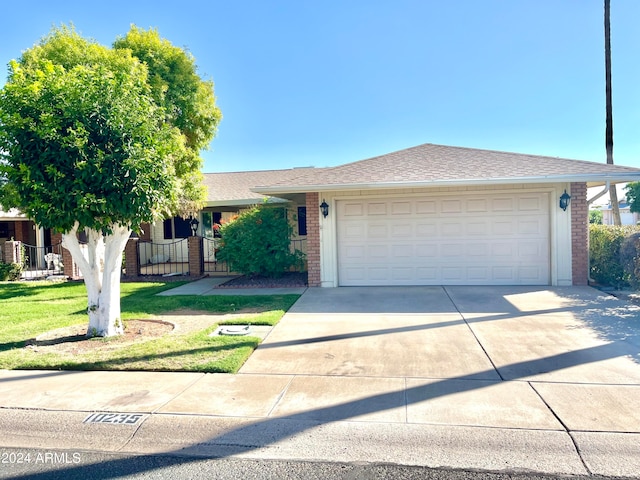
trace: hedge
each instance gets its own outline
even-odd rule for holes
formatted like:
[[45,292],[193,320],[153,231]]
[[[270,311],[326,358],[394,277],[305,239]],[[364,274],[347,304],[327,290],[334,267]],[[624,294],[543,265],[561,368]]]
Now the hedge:
[[590,277],[599,284],[613,287],[619,289],[629,287],[640,288],[640,228],[636,226],[616,226],[592,224],[589,226],[590,232],[589,254],[590,258]]
[[20,279],[22,271],[23,270],[22,265],[15,263],[0,263],[0,281],[15,281]]

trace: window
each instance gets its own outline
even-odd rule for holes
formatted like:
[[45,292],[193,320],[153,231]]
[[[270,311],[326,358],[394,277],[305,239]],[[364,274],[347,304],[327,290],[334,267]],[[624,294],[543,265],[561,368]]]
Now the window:
[[190,219],[184,219],[181,217],[174,217],[175,238],[187,238],[192,235]]
[[184,219],[181,217],[175,217],[172,219],[168,219],[164,220],[163,226],[164,234],[164,239],[183,238],[187,238],[192,235],[191,227],[190,223],[190,219]]
[[4,238],[9,239],[13,237],[15,237],[15,226],[14,222],[0,222],[0,238]]
[[206,211],[202,213],[202,228],[203,236],[210,239],[215,238],[220,238],[220,233],[217,226],[220,225],[222,217],[222,212],[217,212]]
[[163,224],[164,234],[164,239],[173,239],[173,223],[172,219],[166,219]]
[[307,234],[306,217],[306,206],[302,206],[298,207],[298,235],[301,236],[306,236]]

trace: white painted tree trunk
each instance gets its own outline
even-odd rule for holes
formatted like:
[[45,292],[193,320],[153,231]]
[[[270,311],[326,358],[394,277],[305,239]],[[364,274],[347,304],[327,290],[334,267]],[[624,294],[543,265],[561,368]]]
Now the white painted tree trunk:
[[95,230],[87,229],[87,246],[86,257],[83,252],[77,237],[78,223],[72,230],[63,234],[63,245],[71,254],[73,259],[78,266],[83,276],[87,290],[89,323],[87,335],[104,337],[122,334],[124,330],[121,319],[120,300],[120,274],[123,251],[131,233],[130,228],[117,225],[112,225],[112,233],[106,236]]

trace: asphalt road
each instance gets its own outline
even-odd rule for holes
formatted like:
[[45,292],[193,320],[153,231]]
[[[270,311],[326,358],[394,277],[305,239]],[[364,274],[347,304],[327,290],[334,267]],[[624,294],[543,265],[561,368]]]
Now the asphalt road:
[[[334,479],[357,480],[394,479],[461,480],[466,479],[489,480],[551,480],[559,477],[520,472],[502,473],[427,468],[389,464],[356,464],[321,462],[270,461],[234,459],[208,459],[172,456],[146,456],[111,454],[81,451],[2,448],[0,452],[0,479],[56,480],[115,479],[194,479],[247,480],[280,479],[330,480]],[[570,476],[571,480],[595,480],[606,479],[611,480],[615,477],[585,476]]]

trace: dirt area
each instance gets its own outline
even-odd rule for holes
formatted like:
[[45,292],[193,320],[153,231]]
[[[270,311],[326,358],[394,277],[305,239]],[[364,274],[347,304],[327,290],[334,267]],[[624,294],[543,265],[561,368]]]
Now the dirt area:
[[307,272],[288,272],[281,276],[282,277],[274,278],[266,277],[257,275],[253,276],[246,275],[235,278],[216,287],[217,288],[286,288],[307,287]]
[[106,339],[100,338],[87,338],[87,323],[53,330],[40,335],[28,341],[25,348],[42,353],[63,353],[80,354],[97,350],[111,350],[135,343],[172,334],[180,335],[200,331],[213,326],[221,322],[230,321],[241,317],[245,318],[253,314],[257,315],[257,309],[243,309],[232,314],[216,315],[209,312],[180,309],[156,316],[152,319],[125,321],[125,331],[123,335]]

